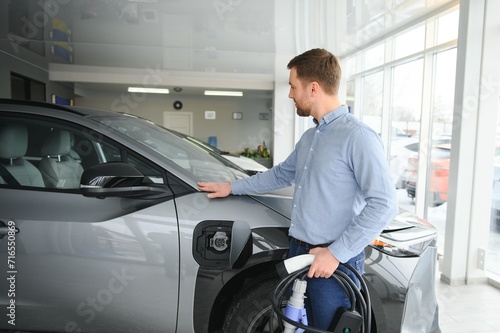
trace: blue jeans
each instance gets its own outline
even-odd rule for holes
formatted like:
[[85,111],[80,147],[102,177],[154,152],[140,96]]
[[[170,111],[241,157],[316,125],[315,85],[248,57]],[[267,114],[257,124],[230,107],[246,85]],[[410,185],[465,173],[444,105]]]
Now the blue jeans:
[[[350,308],[350,300],[342,285],[335,278],[306,278],[307,286],[305,304],[308,322],[309,326],[320,329],[326,330],[328,329],[337,310],[341,307]],[[346,262],[353,267],[361,274],[363,273],[365,256],[364,251]],[[291,257],[302,254],[307,254],[310,249],[308,246],[297,245],[293,239],[291,242],[288,256]],[[347,268],[340,265],[338,269],[344,272],[360,287],[359,281],[354,274]]]

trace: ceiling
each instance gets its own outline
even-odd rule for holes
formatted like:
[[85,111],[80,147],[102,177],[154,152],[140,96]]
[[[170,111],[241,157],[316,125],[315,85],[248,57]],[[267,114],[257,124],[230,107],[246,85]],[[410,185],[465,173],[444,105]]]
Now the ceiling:
[[[121,91],[129,85],[134,85],[172,88],[181,87],[184,94],[199,94],[201,88],[236,90],[242,90],[248,94],[252,92],[273,92],[275,81],[287,80],[286,68],[275,68],[275,63],[283,64],[296,54],[312,47],[327,47],[335,50],[340,57],[367,47],[394,33],[412,25],[424,15],[430,15],[444,7],[453,5],[457,0],[401,0],[390,2],[383,0],[363,1],[351,0],[95,0],[0,0],[1,7],[9,10],[9,29],[17,35],[30,38],[30,44],[36,44],[33,40],[45,42],[38,45],[48,45],[53,54],[49,55],[49,80],[57,82],[75,83],[75,92],[96,91]],[[35,38],[26,32],[27,24],[36,25],[44,14],[45,31],[34,26]],[[58,29],[70,40],[58,39],[52,33]]]
[[243,1],[238,0],[68,0],[57,8],[57,17],[61,18],[61,27],[70,29],[71,40],[69,44],[72,55],[71,60],[56,57],[50,64],[49,72],[51,81],[76,82],[80,91],[98,90],[121,91],[128,85],[136,85],[174,88],[181,87],[183,94],[199,94],[202,88],[243,90],[248,93],[266,94],[273,89],[275,53],[274,12],[274,1],[264,0]]

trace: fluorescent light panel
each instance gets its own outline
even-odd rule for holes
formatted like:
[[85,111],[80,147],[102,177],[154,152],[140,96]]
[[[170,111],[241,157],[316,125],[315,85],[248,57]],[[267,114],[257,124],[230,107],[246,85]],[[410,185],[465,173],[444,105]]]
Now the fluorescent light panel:
[[240,97],[243,96],[243,92],[239,91],[221,91],[205,90],[204,95],[211,96],[236,96]]
[[150,93],[165,94],[169,94],[169,89],[165,88],[157,88],[137,87],[128,87],[128,92],[145,93]]

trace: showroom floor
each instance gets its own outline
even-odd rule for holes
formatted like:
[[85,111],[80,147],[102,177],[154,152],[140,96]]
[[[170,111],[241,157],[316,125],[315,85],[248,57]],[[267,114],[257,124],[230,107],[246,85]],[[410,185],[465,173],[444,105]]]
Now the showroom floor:
[[488,284],[478,284],[451,286],[441,282],[437,278],[437,296],[440,309],[440,327],[443,333],[488,332],[500,333],[500,290]]

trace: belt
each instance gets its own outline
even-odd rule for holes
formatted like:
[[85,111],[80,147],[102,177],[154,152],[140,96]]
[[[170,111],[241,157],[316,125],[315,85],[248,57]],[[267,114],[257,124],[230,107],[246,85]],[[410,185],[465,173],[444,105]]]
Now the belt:
[[311,244],[310,244],[306,242],[293,238],[294,243],[299,246],[302,246],[307,247],[310,249],[318,247],[327,247],[332,243],[315,244],[317,245]]

